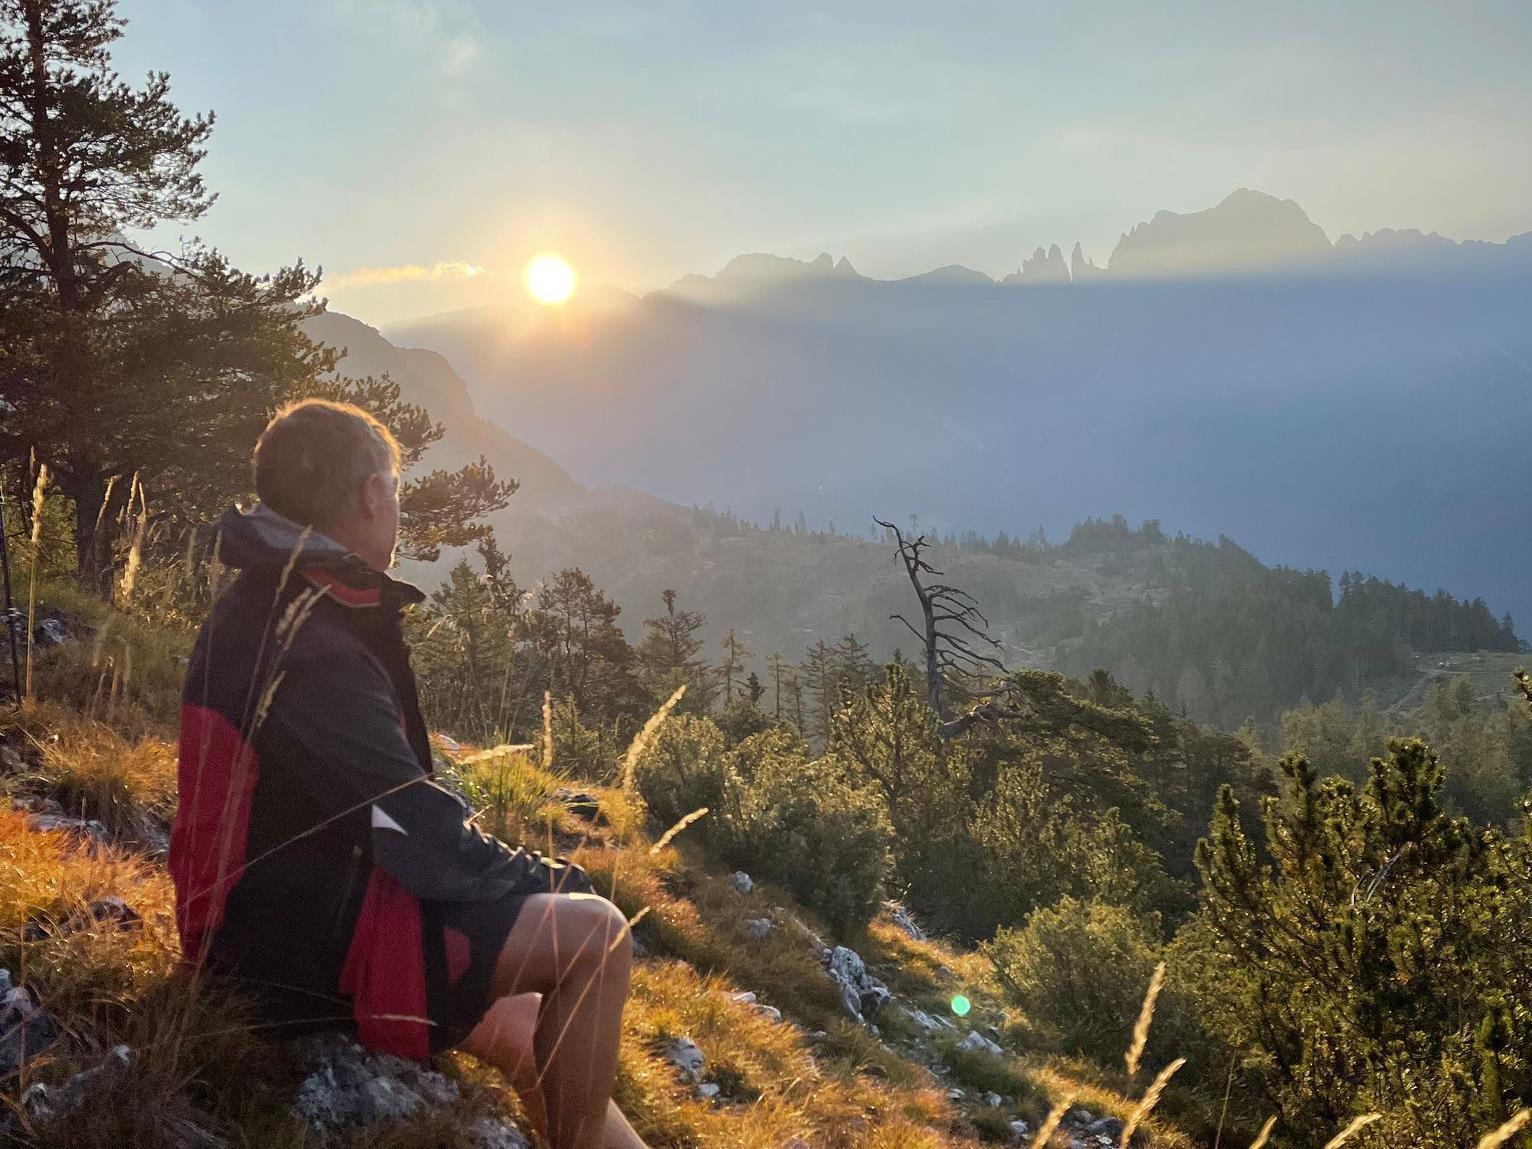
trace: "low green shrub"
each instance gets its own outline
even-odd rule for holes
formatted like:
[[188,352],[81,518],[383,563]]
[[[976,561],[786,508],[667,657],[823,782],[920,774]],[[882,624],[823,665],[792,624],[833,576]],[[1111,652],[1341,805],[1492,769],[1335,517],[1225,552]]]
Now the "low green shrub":
[[663,826],[669,826],[703,806],[716,814],[722,794],[726,769],[723,735],[710,719],[682,713],[672,715],[656,730],[635,764],[635,785],[654,819]]
[[864,929],[880,903],[891,862],[893,834],[879,799],[871,793],[854,788],[829,760],[808,761],[801,738],[775,729],[749,737],[732,753],[725,775],[721,809],[711,828],[711,838],[727,860],[784,887],[843,935]]
[[[1157,922],[1118,905],[1066,897],[1051,906],[1033,911],[1021,929],[1003,929],[981,948],[1037,1037],[1061,1052],[1083,1055],[1105,1064],[1120,1061],[1131,1040],[1133,1028],[1160,953]],[[1161,1017],[1150,1032],[1162,1045],[1172,1026]]]

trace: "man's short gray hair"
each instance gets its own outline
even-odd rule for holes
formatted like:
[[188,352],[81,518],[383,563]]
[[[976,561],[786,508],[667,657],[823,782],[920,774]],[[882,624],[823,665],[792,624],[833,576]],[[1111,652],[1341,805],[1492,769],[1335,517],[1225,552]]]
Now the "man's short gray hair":
[[290,404],[276,413],[257,442],[252,459],[256,494],[270,509],[295,522],[323,530],[347,519],[356,512],[362,487],[373,474],[400,469],[402,458],[397,440],[381,422],[358,406],[319,399],[306,399]]

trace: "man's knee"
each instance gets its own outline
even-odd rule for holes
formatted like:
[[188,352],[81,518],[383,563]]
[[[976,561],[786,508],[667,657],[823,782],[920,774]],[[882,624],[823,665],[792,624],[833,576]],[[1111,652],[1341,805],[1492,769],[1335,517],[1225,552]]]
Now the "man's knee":
[[597,970],[626,975],[632,956],[631,932],[624,914],[612,903],[598,895],[574,894],[570,895],[538,894],[529,899],[505,944],[497,965],[497,991],[503,994],[527,990],[538,990],[573,976],[588,976]]
[[625,915],[617,906],[605,898],[597,895],[569,895],[577,903],[582,921],[576,928],[590,938],[591,944],[581,948],[586,959],[605,965],[619,965],[625,969],[631,962],[632,952],[631,929]]

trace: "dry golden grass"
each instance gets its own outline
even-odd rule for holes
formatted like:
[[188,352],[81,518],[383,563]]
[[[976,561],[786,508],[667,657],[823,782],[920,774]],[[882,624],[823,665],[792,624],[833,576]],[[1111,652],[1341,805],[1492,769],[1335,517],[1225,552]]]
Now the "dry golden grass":
[[1507,1144],[1532,1121],[1532,1110],[1522,1110],[1497,1128],[1484,1136],[1477,1145],[1477,1149],[1498,1149]]
[[1125,1068],[1130,1079],[1136,1077],[1141,1059],[1147,1043],[1159,994],[1163,986],[1166,972],[1166,963],[1162,961],[1157,964],[1152,976],[1134,1028],[1130,1045],[1125,1057]]
[[[952,1132],[955,1113],[933,1080],[921,1086],[899,1086],[814,1057],[801,1029],[789,1022],[774,1022],[756,1008],[732,1000],[737,984],[718,978],[707,978],[680,961],[644,962],[637,970],[626,1023],[618,1099],[644,1135],[658,1145],[685,1144],[703,1147],[779,1147],[796,1138],[827,1149],[876,1144],[895,1146],[946,1146],[970,1143]],[[707,1060],[703,1079],[721,1085],[720,1096],[712,1101],[700,1099],[663,1059],[664,1045],[682,1033],[698,1043]]]
[[33,769],[0,782],[7,788],[40,792],[57,800],[70,815],[101,821],[115,838],[145,842],[167,829],[175,809],[177,788],[176,748],[173,744],[152,736],[128,739],[102,724],[73,721],[37,721],[18,728]]
[[44,601],[64,614],[76,640],[34,651],[33,691],[40,706],[67,707],[73,715],[99,721],[131,737],[149,734],[173,737],[178,718],[187,658],[195,635],[189,620],[177,618],[169,623],[118,610],[85,592],[66,577],[46,581],[39,591]]
[[[798,1139],[814,1149],[952,1149],[1010,1136],[1005,1120],[1015,1111],[949,1102],[945,1086],[913,1055],[918,1034],[893,1006],[881,1019],[882,1039],[846,1018],[820,960],[818,940],[833,941],[824,926],[767,883],[742,897],[685,833],[655,852],[636,795],[593,786],[603,814],[597,825],[580,821],[552,797],[564,779],[519,748],[485,755],[457,754],[452,769],[471,792],[484,796],[483,821],[530,846],[573,855],[631,917],[646,913],[636,932],[652,954],[637,963],[624,1033],[617,1099],[652,1145],[778,1149]],[[196,986],[178,972],[172,888],[164,869],[146,856],[29,829],[23,814],[0,810],[0,957],[66,1025],[66,1038],[27,1068],[27,1080],[57,1081],[121,1040],[135,1049],[132,1073],[105,1083],[89,1111],[28,1130],[30,1144],[98,1149],[121,1145],[277,1145],[317,1149],[321,1140],[291,1115],[297,1076],[290,1055],[252,1030],[241,1004],[220,985]],[[55,798],[130,835],[146,818],[165,819],[174,808],[174,747],[157,738],[126,738],[61,708],[34,707],[20,719],[28,752],[25,773],[7,784]],[[957,991],[973,1000],[967,1028],[1010,1023],[988,962],[937,941],[915,941],[882,916],[853,944],[902,1000],[930,1012],[945,1011]],[[1102,1112],[1127,1115],[1133,1104],[1106,1080],[1088,1085],[1056,1063],[955,1053],[947,1040],[946,1062],[970,1096],[990,1088],[1012,1099],[1034,1123],[1066,1093]],[[349,1149],[412,1149],[461,1143],[467,1123],[482,1112],[514,1113],[514,1100],[495,1074],[466,1055],[453,1055],[443,1066],[463,1084],[463,1102],[416,1120],[328,1140]],[[27,924],[70,922],[92,899],[117,894],[145,918],[141,928],[121,931],[111,921],[26,939]],[[717,1099],[702,1099],[665,1058],[665,1042],[682,1033],[698,1043],[708,1058],[703,1077],[721,1087]],[[1179,1149],[1191,1143],[1150,1122],[1153,1145]],[[742,923],[762,916],[776,923],[765,939],[750,938]],[[781,1021],[733,996],[745,989],[782,1013]],[[17,1082],[0,1082],[0,1097],[16,1095]]]
[[1274,1114],[1266,1120],[1250,1149],[1264,1149],[1270,1138],[1275,1128],[1277,1118]]
[[[1103,1080],[1103,1074],[1098,1068],[1075,1060],[1053,1057],[1029,1065],[1028,1074],[1044,1092],[1054,1096],[1073,1095],[1077,1102],[1097,1114],[1116,1116],[1126,1121],[1136,1107],[1136,1102],[1125,1094],[1117,1084]],[[1200,1144],[1160,1118],[1150,1116],[1141,1121],[1140,1128],[1150,1143],[1160,1149],[1201,1149]]]
[[1369,1113],[1355,1118],[1325,1145],[1324,1149],[1338,1149],[1364,1128],[1376,1121],[1380,1120],[1382,1115],[1378,1113]]

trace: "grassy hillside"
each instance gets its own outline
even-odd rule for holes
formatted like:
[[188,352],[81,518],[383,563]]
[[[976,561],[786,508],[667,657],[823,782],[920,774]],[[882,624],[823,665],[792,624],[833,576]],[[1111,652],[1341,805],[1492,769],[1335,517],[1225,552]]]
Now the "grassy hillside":
[[[479,814],[499,834],[574,855],[635,922],[641,950],[624,1035],[618,1099],[653,1146],[870,1146],[898,1149],[1013,1142],[1018,1119],[1035,1132],[1051,1108],[1072,1097],[1095,1117],[1128,1117],[1139,1089],[1123,1075],[1028,1051],[1026,1020],[1006,1006],[989,964],[975,953],[909,935],[886,911],[859,937],[839,939],[781,891],[760,884],[746,895],[683,834],[662,850],[636,796],[617,789],[589,787],[601,809],[595,824],[579,819],[557,796],[572,781],[514,749],[481,754],[445,741],[438,772],[471,796],[494,795]],[[319,1145],[410,1147],[460,1144],[485,1115],[517,1120],[514,1101],[492,1075],[465,1055],[446,1058],[442,1070],[459,1084],[456,1102],[385,1126],[316,1133],[291,1108],[302,1078],[292,1048],[252,1030],[238,1000],[222,987],[179,973],[171,885],[163,867],[166,831],[175,803],[175,747],[168,733],[179,638],[112,616],[145,686],[117,682],[109,697],[135,700],[89,716],[77,706],[55,701],[0,711],[0,951],[0,962],[50,1017],[58,1036],[0,1082],[0,1139],[28,1146]],[[869,1027],[848,1018],[822,962],[822,946],[842,941],[854,947],[895,996]],[[39,653],[38,682],[62,699],[90,648],[78,643]],[[697,1043],[706,1059],[700,1082],[688,1081],[666,1055],[679,1036]],[[1139,1144],[1181,1147],[1200,1143],[1172,1124],[1150,1119]],[[1064,1145],[1085,1135],[1079,1108],[1049,1144]],[[1001,1054],[959,1047],[971,1032],[998,1043]],[[1197,1123],[1186,1099],[1172,1098],[1160,1111]],[[953,1012],[959,993],[973,1004],[965,1017]]]

